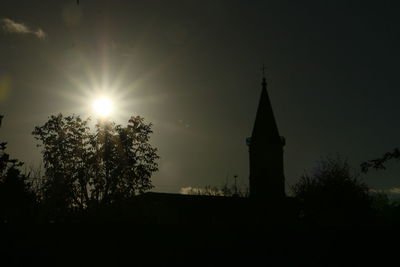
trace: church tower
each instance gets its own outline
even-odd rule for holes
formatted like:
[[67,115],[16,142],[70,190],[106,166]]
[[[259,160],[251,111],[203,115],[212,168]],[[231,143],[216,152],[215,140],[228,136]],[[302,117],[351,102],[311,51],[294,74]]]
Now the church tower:
[[283,161],[283,147],[285,144],[285,139],[279,135],[278,129],[276,123],[267,90],[267,83],[265,77],[263,77],[262,84],[262,89],[254,125],[251,137],[246,140],[249,147],[250,167],[250,175],[249,179],[250,191],[250,198],[268,200],[277,200],[282,199],[285,195]]

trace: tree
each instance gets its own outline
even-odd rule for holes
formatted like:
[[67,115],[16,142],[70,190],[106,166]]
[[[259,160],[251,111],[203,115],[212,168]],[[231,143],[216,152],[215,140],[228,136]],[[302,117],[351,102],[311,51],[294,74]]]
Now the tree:
[[[16,159],[12,159],[6,151],[7,143],[5,142],[0,142],[0,222],[25,222],[31,218],[33,209],[35,207],[36,199],[34,194],[30,189],[30,185],[28,181],[28,177],[22,174],[19,168],[24,164]],[[3,116],[0,116],[0,127],[2,120]]]
[[53,203],[54,208],[65,209],[78,209],[82,210],[95,205],[114,202],[122,198],[128,198],[152,188],[151,175],[158,170],[157,159],[157,149],[152,147],[149,142],[152,124],[145,124],[144,119],[138,116],[129,118],[127,126],[121,126],[109,121],[99,121],[95,126],[93,133],[88,126],[90,119],[82,119],[76,115],[65,117],[61,114],[50,116],[48,121],[44,125],[35,127],[33,134],[36,139],[42,143],[37,145],[42,148],[45,173],[45,181],[43,191],[44,202]]
[[392,159],[396,159],[399,160],[400,158],[400,150],[397,148],[396,148],[391,152],[387,152],[380,158],[370,160],[362,163],[361,165],[361,169],[363,173],[367,173],[370,168],[373,168],[377,170],[382,169],[380,170],[386,169],[385,165],[384,164],[388,161]]
[[305,220],[312,221],[319,224],[328,225],[345,225],[357,223],[361,223],[369,215],[370,209],[370,203],[369,190],[366,184],[360,180],[358,174],[351,174],[351,168],[347,161],[339,158],[334,159],[328,158],[320,161],[319,164],[312,174],[304,174],[296,184],[291,188],[295,198],[298,199],[301,205],[301,213]]

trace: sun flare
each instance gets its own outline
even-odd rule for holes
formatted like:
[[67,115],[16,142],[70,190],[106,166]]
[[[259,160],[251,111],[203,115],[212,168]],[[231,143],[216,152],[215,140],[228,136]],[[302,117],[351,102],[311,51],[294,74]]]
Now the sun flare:
[[106,116],[110,115],[113,109],[112,101],[109,98],[103,97],[95,100],[92,105],[93,108],[96,113],[101,116]]

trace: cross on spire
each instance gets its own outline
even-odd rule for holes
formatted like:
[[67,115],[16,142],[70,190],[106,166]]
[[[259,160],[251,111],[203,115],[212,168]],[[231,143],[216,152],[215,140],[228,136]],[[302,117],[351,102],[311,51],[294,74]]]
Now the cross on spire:
[[265,64],[262,65],[262,70],[263,78],[265,78],[265,72],[267,68],[266,69]]
[[264,64],[262,66],[262,70],[261,68],[263,77],[262,84],[263,88],[266,88],[267,86],[265,75],[265,72],[267,68],[266,68]]

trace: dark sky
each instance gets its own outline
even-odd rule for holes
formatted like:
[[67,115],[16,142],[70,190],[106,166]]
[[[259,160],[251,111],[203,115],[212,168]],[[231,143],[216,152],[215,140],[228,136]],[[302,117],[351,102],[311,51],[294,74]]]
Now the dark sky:
[[[56,1],[2,0],[0,4],[1,31],[0,36],[0,113],[5,115],[0,135],[1,140],[9,141],[9,153],[29,164],[37,165],[40,161],[40,152],[31,134],[34,126],[44,123],[49,115],[55,113],[90,115],[90,103],[98,91],[105,90],[117,105],[114,119],[119,123],[125,123],[130,115],[141,115],[154,124],[153,144],[158,147],[160,156],[160,170],[153,178],[155,191],[178,192],[183,187],[201,187],[207,185],[220,185],[237,173],[241,185],[248,182],[248,152],[244,141],[251,133],[258,101],[261,91],[261,65],[266,63],[268,88],[280,133],[286,137],[285,158],[285,170],[287,185],[293,184],[305,170],[311,170],[321,157],[339,154],[345,157],[356,167],[363,161],[376,157],[400,145],[399,108],[400,6],[388,1],[217,1],[188,0],[184,1],[131,1],[81,0],[79,7],[74,0]],[[365,178],[372,188],[391,188],[400,186],[396,175],[400,167],[392,164],[386,172],[373,172]]]

